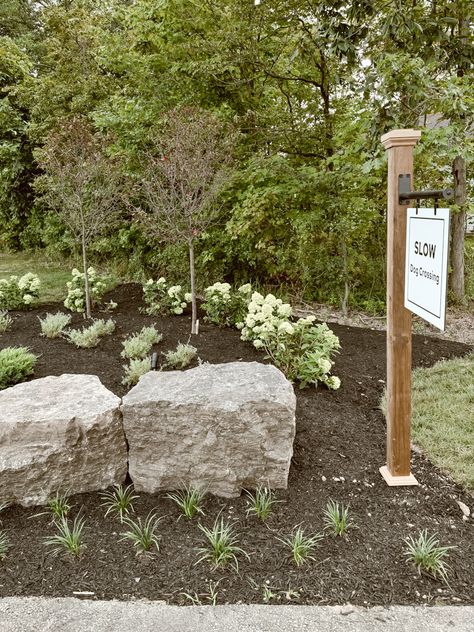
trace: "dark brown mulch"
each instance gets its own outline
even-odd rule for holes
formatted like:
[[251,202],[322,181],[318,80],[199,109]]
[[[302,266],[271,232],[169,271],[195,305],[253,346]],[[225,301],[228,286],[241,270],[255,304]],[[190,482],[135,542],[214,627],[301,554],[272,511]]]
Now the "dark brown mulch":
[[[219,513],[234,521],[241,547],[250,554],[250,561],[240,555],[238,574],[231,569],[213,571],[204,563],[196,565],[196,547],[205,545],[196,520],[178,519],[178,509],[163,495],[141,495],[135,510],[143,517],[154,508],[163,519],[160,525],[161,551],[151,559],[136,557],[129,542],[119,540],[123,527],[112,517],[105,518],[98,493],[74,496],[73,517],[80,509],[86,519],[86,548],[80,559],[52,557],[42,540],[54,532],[47,516],[33,517],[39,509],[12,507],[1,513],[2,527],[10,539],[11,549],[0,565],[0,596],[15,595],[73,596],[76,592],[91,591],[92,598],[119,599],[146,598],[184,604],[190,600],[182,593],[197,594],[202,603],[208,603],[210,582],[217,583],[217,603],[262,602],[266,593],[273,603],[340,604],[347,602],[359,604],[474,603],[474,544],[472,520],[464,522],[456,500],[461,500],[472,507],[472,499],[420,454],[413,453],[413,471],[421,485],[415,488],[387,488],[378,471],[385,459],[385,421],[378,407],[385,379],[385,333],[378,331],[333,325],[343,347],[333,372],[342,379],[342,388],[335,393],[323,388],[298,391],[297,432],[288,490],[277,492],[281,502],[265,525],[246,515],[246,496],[229,501],[210,497],[206,500],[203,524],[211,525]],[[138,312],[141,303],[139,286],[129,285],[115,289],[110,295],[120,306],[112,315],[117,325],[116,335],[104,339],[96,350],[78,350],[62,339],[49,341],[40,337],[38,317],[60,308],[56,304],[16,315],[12,331],[0,338],[0,347],[25,344],[40,355],[34,377],[72,373],[94,373],[115,393],[123,395],[122,376],[121,339],[153,321],[164,334],[164,340],[155,350],[166,350],[188,340],[189,316],[151,319]],[[277,538],[288,535],[295,525],[303,525],[308,533],[323,529],[323,509],[330,498],[349,504],[355,526],[344,539],[326,536],[311,562],[297,568],[289,561],[285,548]],[[438,534],[442,544],[457,546],[450,556],[449,586],[422,575],[404,560],[404,538],[424,530]],[[192,338],[202,360],[215,363],[242,360],[262,360],[262,356],[239,338],[239,332],[202,323],[200,336]],[[440,359],[465,354],[469,349],[466,345],[414,335],[414,365],[427,366]],[[74,316],[74,325],[82,325],[82,317]]]

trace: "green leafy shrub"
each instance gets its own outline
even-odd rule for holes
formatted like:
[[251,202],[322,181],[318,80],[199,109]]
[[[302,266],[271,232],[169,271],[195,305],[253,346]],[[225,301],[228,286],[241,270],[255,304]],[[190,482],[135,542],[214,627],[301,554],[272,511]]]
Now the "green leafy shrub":
[[145,358],[143,359],[131,359],[129,365],[123,365],[125,372],[124,376],[122,380],[122,384],[126,386],[132,386],[138,383],[140,377],[151,370],[151,363],[149,358]]
[[[81,313],[85,311],[85,277],[84,273],[75,268],[72,271],[72,280],[66,283],[68,293],[63,305],[71,311]],[[88,273],[89,287],[92,304],[99,304],[107,288],[105,277],[98,275],[94,267],[88,267]]]
[[7,311],[0,311],[0,333],[3,333],[9,330],[10,327],[13,322],[13,319],[9,316]]
[[92,325],[81,330],[77,329],[72,329],[66,332],[66,336],[70,342],[81,348],[90,348],[95,347],[103,336],[112,334],[115,329],[115,322],[111,319],[105,322],[102,318],[94,321]]
[[248,311],[244,321],[237,324],[237,327],[242,330],[241,336],[242,340],[251,341],[257,349],[263,348],[270,335],[278,332],[280,326],[287,323],[292,314],[291,304],[285,303],[280,299],[271,294],[264,296],[258,292],[254,292],[248,305]]
[[329,375],[334,363],[331,358],[332,354],[340,348],[339,339],[325,324],[314,325],[314,317],[300,318],[295,324],[287,321],[280,323],[277,329],[269,331],[263,340],[263,345],[268,355],[276,366],[282,370],[290,381],[299,381],[301,389],[311,384],[317,386],[320,381],[333,390],[337,390],[341,384],[338,377]]
[[182,369],[190,365],[193,360],[197,358],[197,349],[193,346],[188,344],[178,343],[176,350],[164,353],[166,360],[166,366],[171,368]]
[[126,338],[123,342],[123,350],[121,353],[122,358],[135,359],[145,358],[149,353],[153,345],[158,343],[163,339],[163,335],[157,331],[154,326],[149,326],[147,327],[143,327],[141,331]]
[[65,328],[70,323],[71,319],[70,315],[59,312],[55,314],[47,313],[44,319],[39,318],[41,327],[42,335],[48,338],[54,338],[59,337],[62,332]]
[[192,297],[190,293],[186,292],[181,285],[176,285],[168,287],[165,277],[161,277],[156,281],[149,279],[143,286],[144,300],[146,304],[145,313],[152,315],[156,315],[162,313],[170,313],[176,315],[180,315],[191,301]]
[[30,352],[28,348],[24,347],[8,347],[0,350],[0,390],[4,389],[8,387],[23,381],[32,373],[37,360],[37,356]]
[[240,286],[236,291],[232,289],[231,284],[218,282],[208,287],[204,291],[205,301],[203,302],[202,307],[206,314],[205,320],[221,326],[234,326],[239,322],[243,321],[245,317],[252,292],[251,285],[247,284]]
[[0,310],[18,310],[29,306],[39,297],[39,290],[41,283],[39,277],[35,274],[31,273],[27,273],[20,277],[14,275],[9,277],[9,279],[0,279]]

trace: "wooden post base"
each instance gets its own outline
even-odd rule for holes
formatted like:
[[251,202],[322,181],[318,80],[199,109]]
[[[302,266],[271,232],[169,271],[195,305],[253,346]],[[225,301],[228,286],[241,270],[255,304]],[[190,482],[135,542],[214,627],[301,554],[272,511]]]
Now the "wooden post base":
[[379,468],[379,471],[386,482],[388,486],[416,486],[419,484],[413,474],[409,474],[408,476],[395,476],[390,473],[386,465]]

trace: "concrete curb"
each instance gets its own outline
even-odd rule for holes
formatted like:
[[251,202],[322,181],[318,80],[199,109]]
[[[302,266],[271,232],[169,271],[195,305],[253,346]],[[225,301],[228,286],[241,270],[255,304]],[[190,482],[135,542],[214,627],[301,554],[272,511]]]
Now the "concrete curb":
[[48,599],[36,597],[26,598],[0,598],[0,632],[270,632],[468,632],[472,632],[474,624],[474,606],[403,606],[364,608],[353,606],[287,606],[245,605],[190,607],[169,606],[160,602],[136,601],[127,602],[115,601],[85,601],[69,598]]

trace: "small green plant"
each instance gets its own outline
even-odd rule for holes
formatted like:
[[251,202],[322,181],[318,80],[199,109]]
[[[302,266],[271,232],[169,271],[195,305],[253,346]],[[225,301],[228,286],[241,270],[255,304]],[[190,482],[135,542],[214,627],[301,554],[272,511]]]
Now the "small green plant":
[[292,534],[285,538],[278,538],[282,543],[290,549],[293,560],[298,567],[308,560],[314,560],[315,558],[311,554],[316,548],[321,539],[324,537],[322,533],[317,533],[311,536],[306,536],[304,530],[301,526],[297,526],[293,530]]
[[159,552],[159,545],[160,537],[157,533],[157,528],[162,519],[161,517],[157,517],[155,513],[150,512],[143,522],[140,517],[135,521],[131,518],[127,516],[123,516],[123,523],[129,527],[129,531],[122,533],[122,540],[130,539],[137,551],[137,555],[142,554],[151,554],[153,547]]
[[54,338],[59,337],[62,332],[65,328],[70,323],[71,319],[70,315],[59,312],[55,314],[47,313],[44,319],[39,318],[40,322],[42,335],[48,338]]
[[4,501],[0,502],[0,513],[10,506],[10,503],[7,501]]
[[190,303],[192,298],[190,293],[186,292],[181,285],[176,285],[168,287],[165,277],[161,277],[156,281],[149,279],[143,286],[144,300],[147,306],[144,312],[150,315],[155,315],[166,312],[177,315],[182,314],[188,303]]
[[9,279],[0,279],[0,310],[10,310],[21,309],[30,306],[38,297],[39,289],[41,284],[38,275],[31,273],[27,273],[21,277],[11,275]]
[[118,515],[122,523],[124,516],[134,511],[133,505],[133,501],[140,497],[133,493],[134,490],[132,484],[124,488],[121,484],[114,486],[113,490],[104,492],[100,497],[105,501],[101,504],[107,508],[105,515],[106,518],[111,513],[119,514]]
[[181,369],[190,365],[192,361],[196,359],[197,355],[197,350],[193,345],[178,343],[176,350],[163,353],[166,359],[165,366],[176,369]]
[[238,565],[237,554],[240,553],[249,559],[248,554],[241,548],[237,546],[238,538],[234,531],[233,525],[225,522],[223,518],[217,517],[212,528],[210,529],[198,523],[198,528],[203,532],[207,539],[208,543],[208,547],[200,547],[197,550],[201,555],[197,562],[208,561],[214,569],[218,567],[224,567],[231,561],[234,568],[238,573]]
[[77,329],[72,329],[65,333],[68,340],[80,348],[91,348],[95,347],[103,336],[112,334],[115,329],[115,322],[111,319],[105,322],[102,318],[94,321],[92,325],[81,330]]
[[171,499],[177,504],[181,511],[182,515],[191,520],[196,514],[204,514],[201,504],[205,495],[205,491],[191,487],[186,487],[182,490],[171,494],[167,494],[167,498]]
[[248,502],[247,500],[248,507],[246,511],[247,515],[254,515],[262,521],[266,521],[270,514],[274,505],[278,502],[276,499],[275,493],[271,490],[262,486],[258,486],[254,494],[247,490]]
[[9,541],[7,536],[4,531],[0,531],[0,561],[5,557],[10,545],[9,546]]
[[13,319],[9,316],[7,311],[0,311],[0,333],[3,333],[9,330],[13,322]]
[[131,359],[129,365],[122,365],[125,372],[124,376],[122,380],[122,384],[126,386],[132,386],[138,383],[140,377],[151,370],[151,362],[149,358],[145,358],[143,359]]
[[163,335],[156,330],[154,326],[147,327],[143,327],[139,333],[133,334],[124,340],[122,344],[124,348],[120,355],[124,358],[133,359],[142,359],[148,356],[153,344],[157,344],[163,339]]
[[449,554],[450,550],[456,548],[455,546],[440,546],[439,541],[435,535],[428,536],[427,530],[423,530],[416,539],[411,536],[404,540],[407,547],[407,549],[404,553],[407,558],[414,563],[418,570],[419,574],[424,572],[436,579],[440,578],[447,583],[447,577],[449,569],[449,564],[445,561]]
[[82,539],[82,534],[85,522],[83,516],[76,516],[71,527],[67,518],[63,516],[58,521],[54,523],[58,531],[55,535],[45,539],[45,545],[54,547],[52,550],[53,556],[63,552],[67,553],[73,556],[78,556],[84,547]]
[[205,320],[221,326],[234,326],[238,322],[243,321],[245,317],[252,292],[250,284],[241,285],[237,290],[233,289],[230,284],[218,282],[204,289],[205,300],[201,307],[205,311],[206,315]]
[[[68,293],[63,305],[71,311],[81,313],[85,311],[85,274],[74,267],[72,271],[72,279],[66,283]],[[90,295],[92,304],[100,303],[107,288],[105,277],[99,276],[93,267],[88,267],[88,278]]]
[[47,501],[46,506],[47,510],[34,515],[31,517],[36,517],[44,515],[51,515],[53,522],[56,522],[67,517],[71,508],[67,492],[61,492],[59,489],[54,496]]
[[221,580],[214,582],[211,580],[209,580],[208,585],[208,592],[200,594],[196,593],[195,591],[193,595],[186,593],[182,593],[180,594],[189,600],[192,605],[199,606],[206,605],[206,604],[214,606],[217,605],[218,593],[217,588]]
[[339,503],[332,500],[329,500],[324,511],[324,520],[325,528],[331,531],[334,536],[344,536],[347,532],[349,528],[353,527],[353,524],[349,516],[349,507],[345,507],[343,504],[339,505]]
[[8,387],[23,381],[32,373],[37,360],[37,356],[30,352],[28,348],[24,347],[6,347],[0,351],[0,390],[4,389]]

